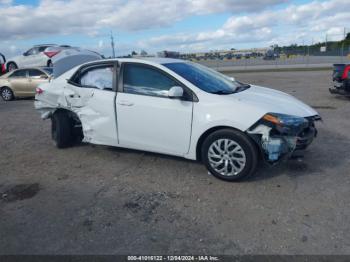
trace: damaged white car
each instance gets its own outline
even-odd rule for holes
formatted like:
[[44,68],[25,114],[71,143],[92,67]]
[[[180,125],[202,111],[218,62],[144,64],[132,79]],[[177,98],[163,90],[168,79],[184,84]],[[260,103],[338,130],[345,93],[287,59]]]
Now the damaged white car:
[[316,135],[315,121],[320,119],[316,111],[290,95],[270,89],[252,85],[244,84],[208,68],[195,63],[163,58],[127,59],[103,60],[86,63],[70,70],[48,83],[40,85],[37,91],[35,106],[41,113],[43,119],[50,118],[52,123],[52,137],[58,148],[69,147],[78,141],[154,152],[184,157],[189,159],[202,161],[213,175],[223,180],[236,181],[254,173],[260,158],[270,163],[275,163],[291,155],[295,150],[304,149],[311,143]]

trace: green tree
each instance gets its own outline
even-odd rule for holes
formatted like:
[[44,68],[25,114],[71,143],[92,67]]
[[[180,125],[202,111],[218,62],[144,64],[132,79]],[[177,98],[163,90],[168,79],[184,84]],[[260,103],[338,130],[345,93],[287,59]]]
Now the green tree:
[[346,38],[345,36],[345,40],[350,40],[350,33],[347,33]]

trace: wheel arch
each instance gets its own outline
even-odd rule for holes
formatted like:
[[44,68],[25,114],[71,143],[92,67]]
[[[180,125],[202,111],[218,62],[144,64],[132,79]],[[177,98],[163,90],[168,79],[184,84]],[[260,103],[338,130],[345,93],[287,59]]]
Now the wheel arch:
[[81,121],[78,115],[74,112],[70,110],[63,108],[58,108],[52,112],[50,117],[51,117],[57,112],[63,112],[65,113],[74,120],[79,122],[80,124],[81,122]]
[[231,126],[219,125],[220,126],[215,126],[208,129],[203,133],[201,135],[197,141],[196,148],[196,159],[199,161],[201,161],[201,151],[203,143],[208,136],[213,133],[219,130],[225,129],[229,129],[237,131],[242,132],[242,131]]
[[228,129],[242,133],[246,135],[248,139],[250,139],[259,152],[261,153],[261,149],[257,141],[255,140],[245,132],[239,129],[235,128],[231,126],[221,125],[213,127],[212,127],[208,129],[203,133],[201,135],[197,141],[196,148],[196,160],[201,161],[201,150],[203,143],[208,136],[213,133],[219,130]]
[[18,68],[18,64],[16,62],[12,60],[8,61],[6,63],[6,68],[7,72],[9,72],[8,68],[11,63],[16,65],[17,69]]
[[14,97],[16,97],[16,92],[9,86],[4,85],[6,86],[1,86],[0,88],[0,92],[5,88],[7,88],[11,90],[13,94]]
[[67,114],[71,121],[72,126],[73,124],[73,129],[76,135],[84,137],[82,126],[82,122],[79,117],[76,113],[70,110],[63,108],[59,108],[55,110],[48,116],[48,118],[52,118],[55,113],[60,112]]

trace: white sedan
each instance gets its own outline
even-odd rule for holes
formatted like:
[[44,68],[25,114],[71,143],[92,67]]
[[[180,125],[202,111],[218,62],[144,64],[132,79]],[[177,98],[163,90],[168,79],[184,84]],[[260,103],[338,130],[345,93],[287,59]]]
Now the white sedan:
[[[79,57],[81,63],[84,62],[101,59],[101,55],[95,52],[75,47],[64,45],[38,45],[33,47],[21,55],[14,57],[10,58],[6,63],[6,70],[9,72],[15,70],[19,68],[32,67],[51,67],[59,61],[65,58],[65,62],[65,63],[69,65],[78,57]],[[71,57],[67,60],[66,57]]]
[[102,60],[81,65],[70,70],[49,83],[43,84],[37,89],[35,108],[41,112],[42,119],[50,118],[52,122],[52,137],[58,148],[71,146],[78,141],[154,152],[183,157],[203,162],[211,174],[221,179],[235,181],[254,173],[259,160],[264,160],[270,163],[274,163],[289,156],[296,150],[305,149],[313,140],[317,133],[314,122],[320,118],[315,110],[290,95],[271,89],[242,83],[201,65],[180,60],[160,58],[150,59],[126,59]]
[[60,52],[64,48],[67,46],[61,46],[48,44],[46,45],[37,45],[31,48],[25,52],[23,54],[9,59],[6,64],[6,70],[9,72],[15,70],[19,68],[30,67],[52,67],[53,63],[52,62],[52,58]]

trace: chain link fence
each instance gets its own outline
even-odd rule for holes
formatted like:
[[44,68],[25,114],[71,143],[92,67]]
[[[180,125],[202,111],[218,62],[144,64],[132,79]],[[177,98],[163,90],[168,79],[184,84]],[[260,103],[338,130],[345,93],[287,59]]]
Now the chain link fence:
[[231,66],[234,69],[250,69],[255,67],[260,69],[275,67],[296,67],[300,68],[307,67],[330,67],[334,64],[339,63],[350,63],[350,32],[347,36],[344,28],[344,36],[337,41],[331,39],[331,35],[326,35],[326,42],[314,44],[310,40],[308,45],[303,39],[301,43],[283,47],[274,46],[264,49],[216,51],[200,53],[185,54],[181,58],[199,63],[213,68],[224,69]]

